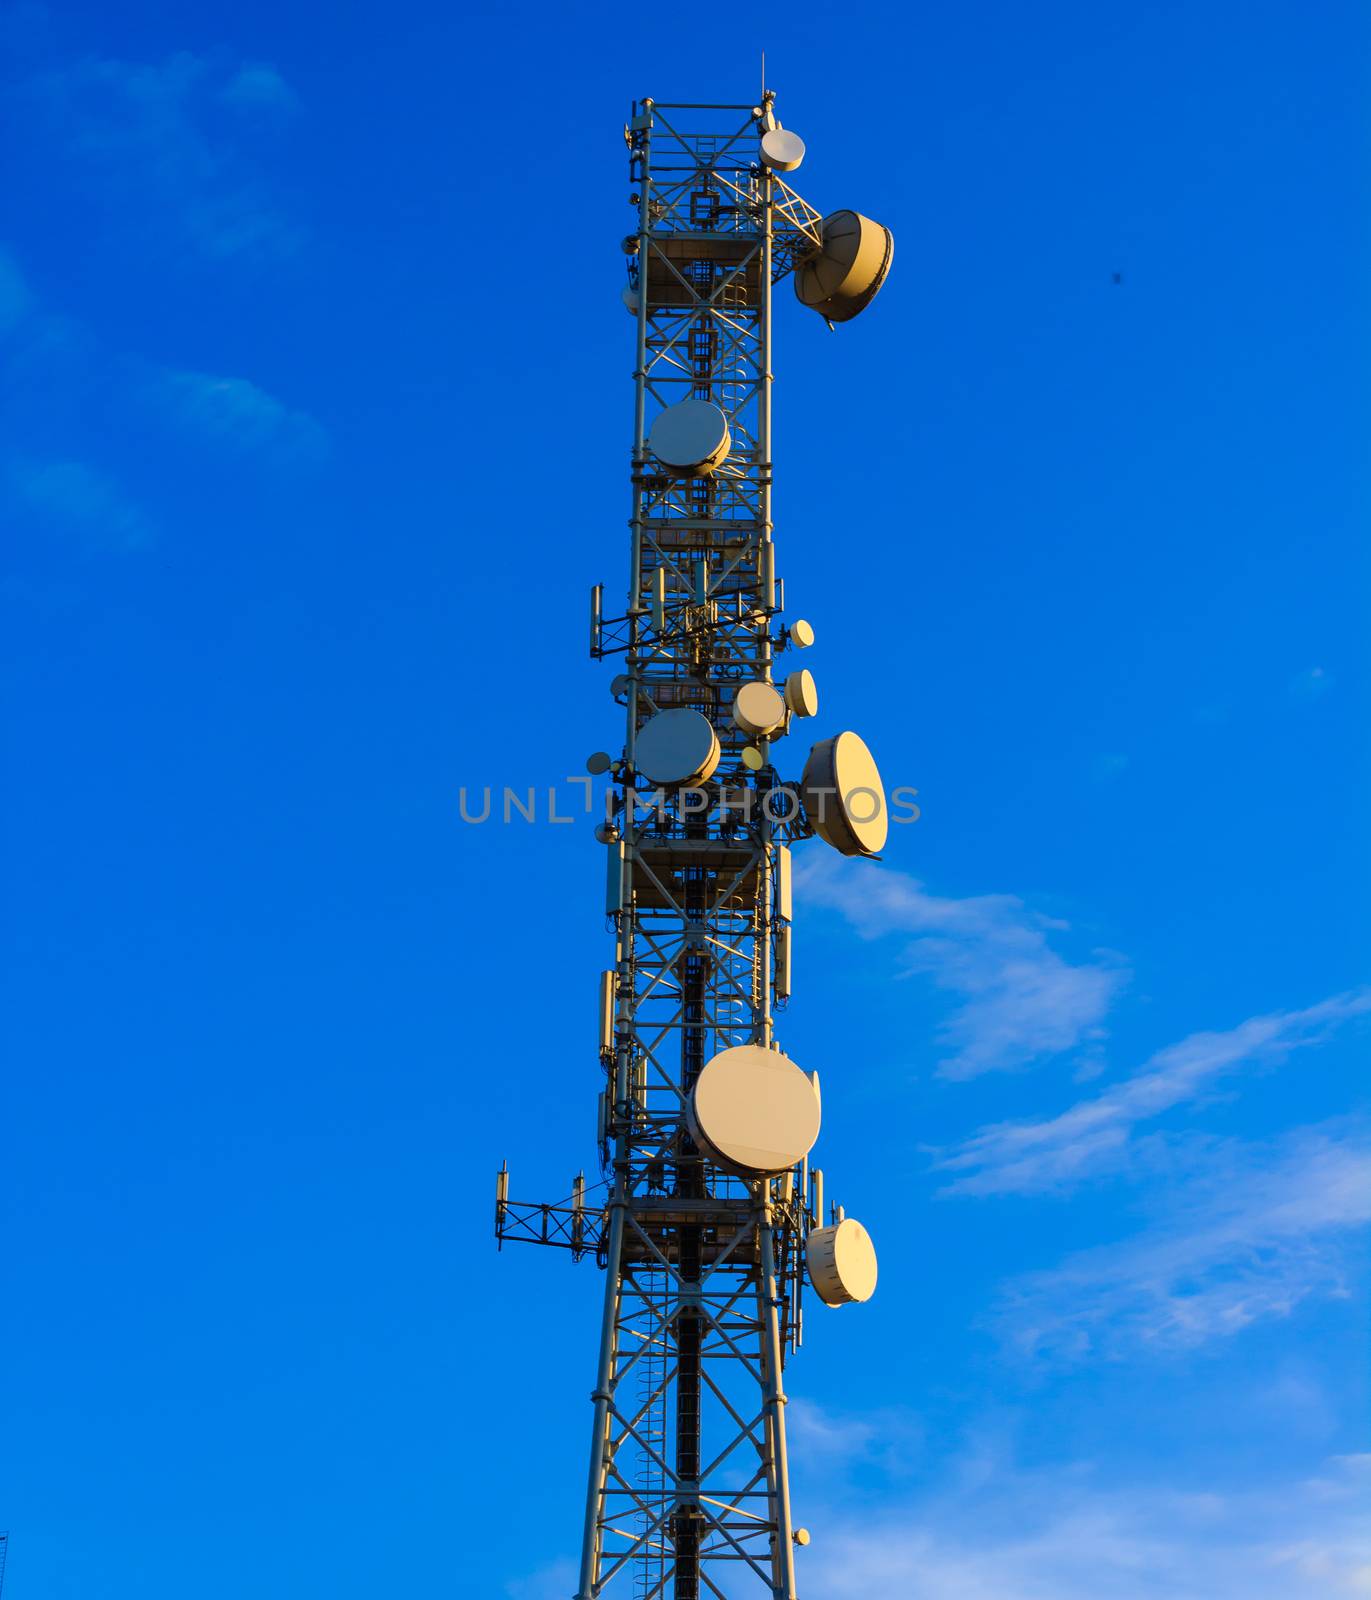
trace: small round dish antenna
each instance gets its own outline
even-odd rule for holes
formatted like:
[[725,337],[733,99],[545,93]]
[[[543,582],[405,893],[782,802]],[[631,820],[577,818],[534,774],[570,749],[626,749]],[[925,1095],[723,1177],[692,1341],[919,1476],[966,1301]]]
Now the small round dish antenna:
[[750,771],[760,771],[764,764],[762,753],[755,746],[749,745],[742,748],[741,755],[742,764]]
[[846,322],[862,311],[876,295],[888,273],[893,253],[893,235],[880,224],[853,211],[837,211],[822,221],[823,248],[801,263],[794,274],[796,294],[801,303],[833,322]]
[[784,686],[785,703],[796,717],[811,717],[817,714],[819,703],[817,686],[812,673],[803,669],[787,676]]
[[735,723],[747,737],[752,739],[767,738],[784,725],[786,717],[786,701],[770,683],[752,682],[741,685],[733,700],[732,715]]
[[650,718],[637,735],[635,757],[638,772],[655,785],[670,787],[687,786],[707,780],[717,768],[721,757],[721,746],[713,725],[699,712],[685,707],[660,712]]
[[612,758],[607,752],[599,751],[591,754],[586,761],[586,771],[593,776],[601,775],[609,770],[612,764]]
[[639,313],[640,305],[639,291],[630,285],[626,285],[621,292],[621,299],[626,309],[636,317]]
[[815,641],[815,630],[807,620],[798,619],[788,628],[789,642],[797,648],[804,649],[811,647]]
[[810,1279],[821,1300],[831,1307],[869,1300],[874,1293],[878,1276],[877,1259],[873,1244],[866,1230],[856,1219],[845,1217],[834,1225],[811,1230],[807,1237],[805,1253]]
[[864,741],[854,732],[845,732],[813,746],[801,781],[801,795],[808,818],[821,838],[845,856],[878,856],[888,835],[888,813],[884,790],[876,763]]
[[781,172],[789,172],[798,169],[805,157],[805,143],[796,133],[777,127],[763,133],[760,141],[762,162],[773,170]]
[[727,458],[732,443],[727,420],[722,410],[710,401],[692,398],[665,408],[657,415],[650,430],[649,447],[662,466],[675,475],[689,477],[709,476]]
[[817,1092],[806,1074],[781,1052],[756,1045],[745,1045],[723,1050],[705,1065],[687,1103],[687,1126],[696,1144],[717,1166],[740,1177],[756,1177],[784,1172],[806,1156],[818,1138],[821,1118]]

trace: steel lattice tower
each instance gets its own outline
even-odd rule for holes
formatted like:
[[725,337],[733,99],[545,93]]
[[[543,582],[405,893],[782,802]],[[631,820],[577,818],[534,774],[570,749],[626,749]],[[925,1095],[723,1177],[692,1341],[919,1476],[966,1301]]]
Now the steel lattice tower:
[[[610,772],[607,819],[598,831],[608,858],[607,916],[614,933],[614,965],[601,976],[601,1164],[609,1194],[603,1206],[588,1204],[583,1179],[567,1204],[513,1203],[503,1169],[497,1193],[497,1234],[596,1254],[606,1273],[578,1600],[613,1592],[648,1600],[756,1594],[794,1600],[795,1582],[782,1375],[786,1352],[799,1347],[807,1236],[824,1225],[821,1176],[803,1159],[779,1175],[753,1176],[720,1167],[693,1140],[686,1112],[699,1075],[717,1053],[742,1044],[777,1050],[772,1015],[790,994],[791,844],[815,832],[815,820],[772,767],[774,738],[745,733],[732,714],[740,685],[772,682],[778,654],[807,641],[807,626],[785,626],[773,551],[771,414],[772,284],[824,255],[826,223],[759,154],[759,137],[779,127],[769,92],[760,107],[636,104],[626,131],[637,228],[624,242],[637,329],[629,599],[624,617],[606,617],[598,586],[592,598],[591,654],[624,659],[613,693],[626,714],[623,756],[591,765]],[[664,794],[639,770],[639,736],[653,717],[682,708],[701,714],[718,736],[718,766],[694,786]],[[726,417],[729,445],[716,471],[665,472],[649,441],[657,416],[686,400],[707,401]],[[873,296],[889,267],[890,237],[882,228],[885,254],[865,294],[816,306],[843,321]]]

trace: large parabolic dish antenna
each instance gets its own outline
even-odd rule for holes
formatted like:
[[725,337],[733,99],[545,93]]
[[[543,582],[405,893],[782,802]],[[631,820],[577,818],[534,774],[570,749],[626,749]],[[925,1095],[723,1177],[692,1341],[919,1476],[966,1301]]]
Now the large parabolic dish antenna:
[[663,409],[653,422],[648,443],[650,449],[661,465],[675,476],[707,476],[715,471],[728,456],[731,446],[731,436],[728,422],[722,410],[710,401],[694,398],[684,400]]
[[707,780],[719,765],[722,748],[712,724],[699,712],[686,708],[661,711],[650,718],[638,734],[635,756],[638,771],[652,783],[666,787],[687,786]]
[[821,1121],[819,1095],[812,1080],[782,1052],[755,1045],[743,1045],[721,1051],[705,1065],[690,1096],[687,1114],[689,1130],[697,1145],[719,1166],[737,1175],[751,1178],[783,1172],[804,1158],[817,1140]]
[[873,756],[860,736],[848,730],[813,746],[803,774],[801,792],[807,815],[819,836],[845,856],[876,856],[884,846],[888,835],[888,811],[883,784]]
[[833,213],[822,221],[823,249],[805,259],[794,273],[795,289],[800,302],[834,323],[848,321],[866,308],[884,283],[893,257],[893,236],[887,228],[858,213],[846,210]]

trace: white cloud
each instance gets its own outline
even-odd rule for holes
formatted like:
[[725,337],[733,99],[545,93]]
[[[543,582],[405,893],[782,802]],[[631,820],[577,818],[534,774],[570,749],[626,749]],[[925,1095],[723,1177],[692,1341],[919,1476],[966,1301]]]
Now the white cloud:
[[219,98],[228,105],[247,110],[293,111],[298,109],[299,102],[294,92],[276,68],[268,63],[248,63],[239,68],[220,92]]
[[919,1419],[901,1407],[893,1407],[859,1416],[830,1410],[802,1397],[792,1397],[786,1409],[787,1434],[802,1473],[804,1461],[814,1462],[826,1480],[857,1467],[875,1468],[891,1476],[903,1475],[924,1452],[924,1429]]
[[1293,1050],[1321,1043],[1340,1025],[1371,1010],[1371,988],[1337,994],[1306,1009],[1253,1017],[1227,1032],[1198,1032],[1154,1054],[1137,1074],[1049,1119],[988,1125],[940,1160],[940,1167],[965,1173],[947,1186],[945,1193],[982,1194],[1033,1193],[1067,1187],[1083,1178],[1120,1167],[1128,1158],[1133,1126],[1197,1097],[1225,1074],[1282,1059]]
[[938,1064],[941,1075],[958,1078],[1023,1066],[1041,1057],[1071,1051],[1102,1039],[1104,1018],[1127,976],[1116,956],[1096,950],[1088,961],[1072,961],[1053,948],[1050,936],[1068,931],[1068,924],[1038,914],[1013,895],[986,895],[957,899],[932,895],[913,877],[864,863],[853,866],[823,856],[806,863],[799,874],[807,899],[839,910],[864,937],[915,935],[904,947],[899,967],[904,975],[928,975],[937,987],[958,996],[960,1003],[939,1031],[940,1041],[952,1051]]
[[568,1557],[553,1562],[525,1576],[505,1582],[504,1588],[509,1600],[565,1600],[574,1593],[579,1574],[579,1563]]
[[184,426],[215,441],[244,451],[267,451],[286,457],[318,458],[327,452],[327,438],[321,425],[307,413],[292,409],[248,379],[184,371],[167,373],[162,380],[162,393],[173,415]]
[[1201,1146],[1202,1162],[1186,1182],[1168,1189],[1160,1216],[1130,1240],[1075,1252],[1053,1269],[1023,1275],[1007,1284],[996,1317],[1006,1341],[1026,1356],[1071,1361],[1098,1355],[1113,1357],[1187,1347],[1232,1335],[1258,1321],[1289,1316],[1303,1301],[1346,1294],[1348,1233],[1371,1220],[1371,1157],[1356,1133],[1336,1128],[1295,1129],[1270,1145],[1210,1142]]
[[10,493],[25,509],[61,531],[82,536],[104,547],[132,550],[148,545],[154,536],[150,520],[113,479],[79,460],[36,460],[23,458],[7,463],[6,474]]
[[217,257],[287,253],[296,246],[297,233],[266,196],[264,184],[227,129],[216,125],[210,113],[223,100],[241,108],[251,98],[258,106],[273,98],[277,105],[294,96],[272,68],[249,65],[233,66],[225,83],[222,65],[206,57],[180,51],[157,63],[90,57],[38,76],[24,90],[60,144],[105,176],[121,214],[129,212],[129,199],[140,194],[154,203],[154,215],[178,217],[195,243],[205,253]]
[[877,1423],[872,1417],[845,1415],[829,1412],[812,1401],[794,1397],[786,1408],[788,1436],[796,1446],[822,1455],[831,1463],[843,1462],[865,1454],[878,1433]]
[[814,1543],[798,1557],[801,1590],[840,1599],[885,1594],[908,1600],[1186,1600],[1212,1600],[1240,1594],[1246,1600],[1306,1600],[1371,1594],[1371,1541],[1355,1501],[1354,1475],[1335,1460],[1327,1464],[1332,1495],[1299,1481],[1234,1492],[1183,1493],[1148,1484],[1109,1491],[1098,1487],[1090,1469],[999,1476],[987,1484],[864,1512],[860,1520],[822,1512],[812,1519]]

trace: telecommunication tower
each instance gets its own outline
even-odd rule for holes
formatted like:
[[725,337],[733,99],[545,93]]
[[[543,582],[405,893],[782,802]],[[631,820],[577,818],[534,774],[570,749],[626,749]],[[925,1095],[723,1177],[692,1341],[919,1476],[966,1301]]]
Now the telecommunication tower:
[[828,1306],[868,1299],[876,1286],[876,1256],[865,1229],[836,1206],[825,1217],[823,1176],[808,1160],[820,1128],[819,1082],[781,1051],[772,1021],[791,993],[792,846],[815,835],[846,856],[877,855],[887,836],[886,798],[864,741],[847,731],[813,744],[798,785],[784,783],[773,762],[778,741],[819,710],[816,684],[807,669],[778,673],[778,658],[814,643],[809,623],[787,618],[772,545],[772,285],[791,275],[799,301],[836,325],[864,310],[887,277],[893,248],[890,231],[852,210],[820,215],[785,180],[803,160],[804,143],[777,121],[772,92],[755,106],[636,103],[625,131],[636,225],[623,242],[629,277],[622,297],[636,324],[630,573],[625,615],[607,615],[600,584],[591,595],[590,654],[623,660],[611,692],[626,714],[623,753],[592,755],[588,770],[609,775],[605,819],[596,830],[607,857],[606,911],[615,960],[600,976],[598,1143],[603,1182],[552,1205],[511,1201],[507,1168],[497,1178],[496,1237],[562,1246],[601,1263],[605,1288],[577,1600],[700,1600],[756,1594],[795,1600],[795,1550],[809,1539],[791,1520],[782,1375],[786,1353],[799,1347],[806,1281]]

